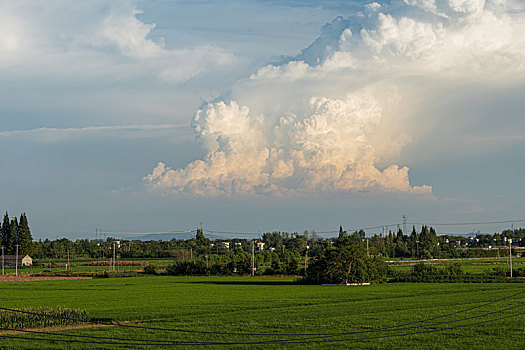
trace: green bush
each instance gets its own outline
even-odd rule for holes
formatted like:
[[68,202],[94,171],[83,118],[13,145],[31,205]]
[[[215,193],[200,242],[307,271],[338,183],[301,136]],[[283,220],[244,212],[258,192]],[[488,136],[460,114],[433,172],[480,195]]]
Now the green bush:
[[152,264],[145,266],[144,271],[145,274],[154,275],[158,274],[157,273],[157,266]]
[[393,278],[392,282],[415,282],[438,283],[483,283],[506,282],[525,282],[523,279],[510,279],[506,277],[506,271],[504,267],[495,268],[482,274],[466,273],[463,272],[459,264],[452,264],[443,269],[437,268],[429,264],[419,263],[412,267],[410,271],[406,272],[396,272],[392,274]]
[[[209,272],[205,264],[201,261],[180,261],[173,264],[167,267],[167,275],[182,276],[201,275],[205,275]],[[216,266],[218,265],[213,265]]]

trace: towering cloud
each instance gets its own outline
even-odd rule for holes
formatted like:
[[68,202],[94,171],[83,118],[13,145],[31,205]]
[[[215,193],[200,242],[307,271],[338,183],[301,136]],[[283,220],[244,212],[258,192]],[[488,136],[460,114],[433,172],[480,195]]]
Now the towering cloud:
[[192,162],[182,169],[172,169],[161,162],[145,179],[152,188],[167,192],[183,192],[200,195],[235,194],[264,194],[281,195],[316,192],[367,191],[420,193],[431,193],[431,186],[414,186],[409,183],[408,168],[389,163],[411,139],[402,127],[412,119],[425,118],[418,113],[419,106],[432,99],[432,93],[456,85],[458,80],[481,82],[524,73],[525,42],[522,35],[525,31],[524,21],[520,14],[510,14],[505,11],[505,0],[399,0],[367,3],[361,11],[345,18],[339,17],[322,28],[320,37],[296,57],[277,64],[264,67],[247,79],[239,82],[233,87],[228,100],[206,104],[194,114],[193,125],[207,155],[203,159]]

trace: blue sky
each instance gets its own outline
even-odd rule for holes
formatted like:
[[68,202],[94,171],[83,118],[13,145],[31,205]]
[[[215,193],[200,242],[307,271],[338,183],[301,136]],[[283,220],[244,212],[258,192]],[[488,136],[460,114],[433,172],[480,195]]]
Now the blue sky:
[[[206,229],[233,232],[336,230],[340,224],[352,228],[399,223],[404,213],[414,222],[474,222],[525,218],[522,153],[525,149],[525,96],[523,17],[519,2],[466,0],[461,2],[390,1],[375,5],[354,1],[122,1],[64,2],[0,1],[0,203],[12,216],[27,211],[34,237],[94,237],[95,228],[113,232],[154,232],[196,228],[202,221]],[[438,228],[460,232],[502,230],[505,224]]]

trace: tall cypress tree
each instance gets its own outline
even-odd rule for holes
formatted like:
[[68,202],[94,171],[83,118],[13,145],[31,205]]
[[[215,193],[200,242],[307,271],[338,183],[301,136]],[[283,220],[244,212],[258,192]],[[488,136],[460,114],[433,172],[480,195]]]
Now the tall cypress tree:
[[415,226],[413,226],[413,229],[411,235],[410,233],[409,242],[409,248],[412,252],[412,257],[418,257],[418,245],[417,241],[419,238],[415,228]]
[[[11,238],[12,236],[11,242],[12,240],[11,247],[11,254],[15,254],[16,250],[16,245],[20,245],[20,233],[19,228],[18,221],[16,217],[14,217],[11,221]],[[18,251],[20,255],[20,246]]]
[[33,239],[30,230],[26,213],[22,213],[20,217],[19,223],[20,243],[19,241],[20,246],[20,250],[21,254],[28,255],[32,255],[34,250]]
[[346,235],[346,234],[345,230],[344,232],[342,226],[341,224],[339,230],[339,234],[338,238],[339,240],[343,240]]
[[1,243],[5,250],[5,254],[13,254],[12,247],[13,249],[13,238],[11,230],[11,224],[9,218],[7,210],[4,216],[3,222],[1,230]]

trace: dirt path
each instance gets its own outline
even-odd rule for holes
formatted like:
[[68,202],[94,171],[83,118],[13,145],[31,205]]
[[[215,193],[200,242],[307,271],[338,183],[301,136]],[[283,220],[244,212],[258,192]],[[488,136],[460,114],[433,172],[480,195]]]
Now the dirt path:
[[[31,331],[46,332],[51,332],[67,330],[80,329],[88,328],[103,327],[112,327],[117,325],[95,324],[84,324],[82,325],[78,325],[60,326],[56,326],[40,328],[35,328],[27,329]],[[26,333],[28,332],[18,331],[0,331],[0,334],[21,334]]]
[[[83,329],[89,328],[110,327],[114,327],[120,324],[125,325],[135,324],[139,324],[143,322],[139,320],[135,321],[121,321],[117,324],[118,323],[108,324],[103,324],[89,323],[73,325],[59,326],[55,326],[35,328],[28,328],[23,330],[42,332],[53,332],[66,330]],[[28,333],[22,331],[0,331],[0,334],[15,334]]]
[[17,282],[26,282],[37,281],[54,280],[77,279],[92,279],[92,277],[76,276],[71,277],[69,276],[12,276],[7,275],[3,276],[0,276],[0,283]]

